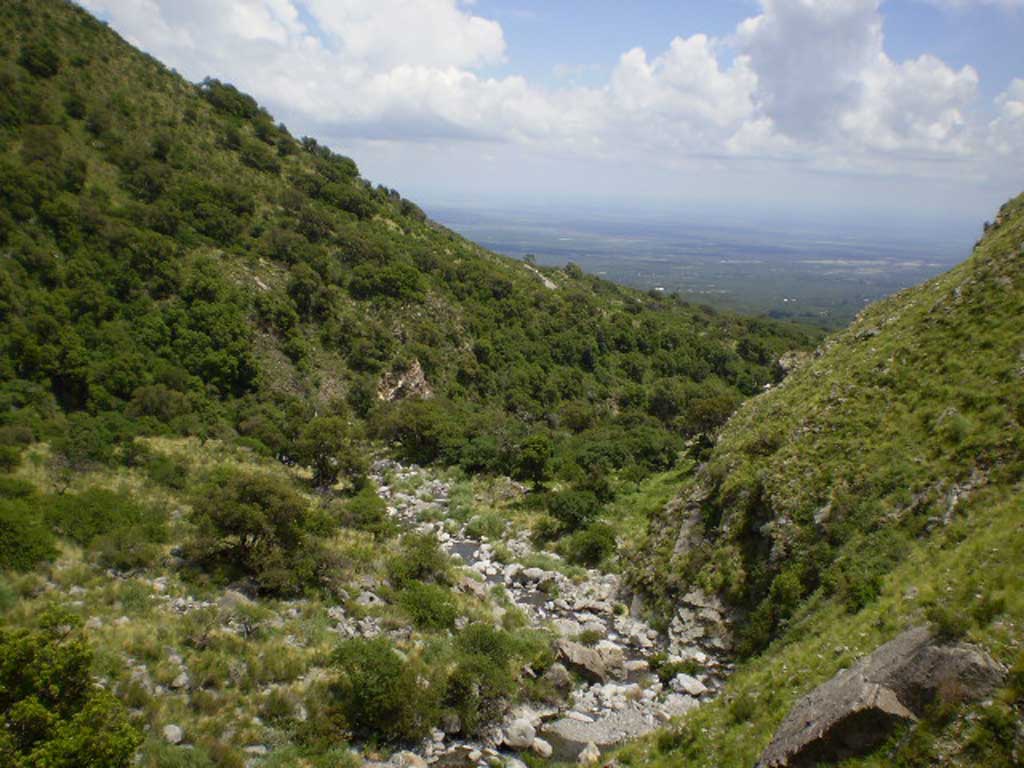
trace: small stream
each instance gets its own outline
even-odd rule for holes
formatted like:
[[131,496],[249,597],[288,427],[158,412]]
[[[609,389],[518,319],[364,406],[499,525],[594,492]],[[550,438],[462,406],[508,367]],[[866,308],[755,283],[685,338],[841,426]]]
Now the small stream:
[[[493,728],[476,741],[467,741],[438,732],[416,752],[429,763],[453,768],[487,764],[488,759],[501,753],[508,763],[515,752],[532,751],[538,755],[569,761],[593,759],[595,754],[652,731],[716,695],[730,668],[698,642],[703,632],[682,608],[668,635],[660,633],[625,607],[632,601],[617,575],[591,570],[577,582],[556,571],[522,566],[517,560],[536,554],[525,533],[502,539],[503,548],[513,554],[513,562],[498,562],[492,542],[467,535],[464,524],[455,529],[447,515],[450,488],[420,468],[381,460],[373,465],[371,476],[390,513],[403,527],[435,535],[443,549],[479,577],[480,588],[503,586],[509,599],[525,614],[533,627],[549,629],[558,640],[559,661],[587,681],[573,684],[563,705],[514,706],[502,727]],[[689,661],[692,675],[680,674],[666,686],[649,670],[649,659],[656,653],[667,653],[670,661]],[[416,496],[396,491],[385,483],[389,477],[400,485],[419,484]],[[601,638],[590,648],[575,641],[582,635],[588,639]],[[557,556],[547,552],[543,555],[558,560]]]

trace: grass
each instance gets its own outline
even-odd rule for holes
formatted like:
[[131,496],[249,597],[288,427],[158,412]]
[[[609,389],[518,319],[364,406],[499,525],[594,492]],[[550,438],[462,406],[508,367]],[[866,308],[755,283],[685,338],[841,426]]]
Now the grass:
[[[744,662],[730,679],[721,697],[695,711],[669,728],[668,734],[643,740],[620,751],[616,756],[623,765],[672,766],[682,762],[689,766],[752,765],[771,738],[775,729],[798,698],[907,627],[926,622],[927,606],[939,602],[971,618],[965,639],[983,645],[996,659],[1010,666],[1017,662],[1024,643],[1024,593],[1020,589],[1020,563],[1024,561],[1024,503],[1023,488],[1015,487],[1011,493],[984,494],[975,500],[956,523],[929,540],[915,543],[905,560],[885,578],[880,598],[852,617],[842,607],[829,603],[810,605],[786,633],[761,654]],[[876,768],[892,765],[890,753],[884,750],[848,765]],[[980,594],[999,601],[1000,613],[977,612]],[[983,707],[966,707],[958,714],[979,713]],[[963,740],[953,739],[954,749],[963,748]],[[954,764],[971,765],[969,756]],[[939,730],[951,732],[956,726],[952,723]],[[928,765],[927,760],[906,764]]]

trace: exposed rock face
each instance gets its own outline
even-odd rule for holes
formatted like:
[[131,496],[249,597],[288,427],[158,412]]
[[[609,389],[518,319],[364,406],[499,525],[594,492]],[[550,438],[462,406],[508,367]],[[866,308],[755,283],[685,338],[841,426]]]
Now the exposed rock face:
[[426,399],[432,398],[434,393],[426,379],[424,372],[419,361],[415,359],[405,371],[387,373],[382,377],[377,388],[377,394],[379,399],[386,402],[411,398]]
[[866,752],[886,739],[893,729],[902,723],[913,722],[941,692],[949,692],[962,699],[971,700],[983,697],[998,687],[1006,671],[982,650],[967,644],[939,645],[925,626],[903,632],[849,669],[843,671],[798,701],[782,724],[758,762],[758,768],[802,768],[849,758]]
[[607,669],[604,661],[597,651],[572,641],[561,639],[556,642],[556,649],[560,659],[565,663],[568,668],[576,672],[591,682],[606,682],[608,677]]

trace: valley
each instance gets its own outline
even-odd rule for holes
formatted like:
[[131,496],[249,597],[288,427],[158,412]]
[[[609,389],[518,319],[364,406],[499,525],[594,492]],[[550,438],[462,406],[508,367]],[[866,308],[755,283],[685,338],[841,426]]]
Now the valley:
[[1024,755],[1024,195],[996,210],[973,249],[938,234],[925,253],[898,236],[853,241],[761,231],[609,224],[437,220],[396,190],[367,181],[354,160],[281,124],[251,96],[212,76],[193,84],[66,0],[11,0],[0,6],[0,691],[0,764],[14,768],[436,768],[922,766],[1014,768]]

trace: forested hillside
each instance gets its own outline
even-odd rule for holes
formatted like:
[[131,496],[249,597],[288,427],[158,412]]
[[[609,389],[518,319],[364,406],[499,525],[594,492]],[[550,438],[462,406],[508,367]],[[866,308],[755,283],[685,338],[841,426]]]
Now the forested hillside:
[[[415,204],[360,177],[355,163],[308,138],[296,140],[251,98],[213,79],[195,87],[119,40],[109,29],[69,3],[6,2],[3,9],[0,245],[4,248],[2,358],[5,402],[20,411],[10,419],[34,432],[63,431],[63,412],[84,429],[119,434],[136,431],[239,437],[272,454],[294,458],[297,434],[314,414],[350,415],[370,423],[373,436],[400,440],[409,457],[529,475],[518,450],[531,434],[544,454],[558,441],[563,471],[670,467],[683,438],[717,426],[742,398],[779,379],[778,355],[809,340],[807,332],[768,321],[728,316],[619,288],[569,268],[545,274],[489,253],[429,221]],[[392,392],[434,396],[431,404],[381,404]]]

